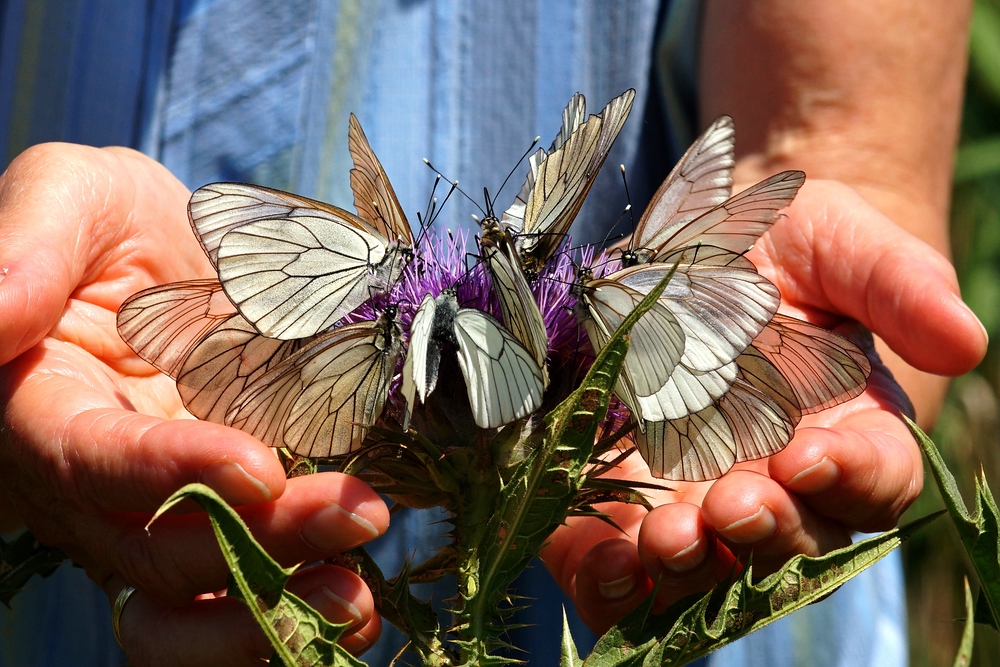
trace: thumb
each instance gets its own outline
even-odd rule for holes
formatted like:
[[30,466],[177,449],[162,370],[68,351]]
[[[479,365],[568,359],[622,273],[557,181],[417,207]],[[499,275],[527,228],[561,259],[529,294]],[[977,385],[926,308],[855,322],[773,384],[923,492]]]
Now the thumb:
[[[112,264],[112,257],[135,250],[130,243],[137,227],[147,221],[156,220],[147,233],[160,248],[177,246],[167,238],[180,226],[187,227],[183,213],[188,194],[183,185],[153,160],[127,149],[104,149],[53,143],[34,146],[17,157],[0,178],[0,364],[6,363],[37,343],[57,323],[69,299]],[[85,295],[99,306],[117,310],[115,290]],[[108,278],[126,282],[136,277],[119,273]],[[176,220],[163,220],[176,210]]]
[[846,185],[829,181],[807,181],[791,206],[754,251],[764,256],[762,265],[771,267],[784,301],[795,306],[821,309],[858,320],[879,336],[910,365],[927,372],[943,375],[959,375],[975,367],[985,355],[988,339],[985,329],[970,309],[961,300],[955,272],[948,260],[927,244],[902,229]]

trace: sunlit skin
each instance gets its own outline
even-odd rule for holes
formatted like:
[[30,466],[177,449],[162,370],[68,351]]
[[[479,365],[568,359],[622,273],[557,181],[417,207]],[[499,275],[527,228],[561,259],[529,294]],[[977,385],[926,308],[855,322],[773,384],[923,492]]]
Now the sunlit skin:
[[[242,604],[211,593],[225,587],[226,569],[205,519],[193,514],[164,516],[146,532],[144,526],[161,501],[185,483],[201,480],[244,508],[242,513],[265,548],[285,565],[318,560],[383,533],[390,519],[382,500],[359,480],[331,473],[287,481],[270,450],[246,434],[219,425],[185,420],[172,382],[135,358],[115,332],[115,310],[128,295],[151,285],[212,274],[183,214],[189,193],[161,166],[131,150],[48,145],[26,151],[0,180],[0,356],[0,385],[5,401],[0,476],[9,506],[0,509],[6,528],[24,523],[44,541],[64,547],[113,600],[126,581],[138,587],[121,621],[129,661],[138,665],[258,665],[271,651]],[[737,175],[742,187],[787,167],[854,185],[811,180],[751,256],[783,292],[783,307],[825,324],[858,319],[900,355],[891,361],[921,416],[934,414],[941,384],[925,385],[901,362],[932,373],[955,375],[971,369],[985,353],[986,337],[975,318],[958,300],[954,273],[942,255],[947,187],[961,89],[964,4],[926,5],[932,21],[906,2],[904,15],[863,23],[874,41],[889,27],[911,37],[910,17],[947,34],[920,39],[919,63],[930,73],[910,91],[860,89],[866,109],[923,108],[940,126],[897,114],[827,116],[795,100],[808,91],[809,77],[796,78],[769,63],[767,75],[789,86],[773,95],[741,96],[739,65],[704,59],[704,115],[730,112],[736,119],[741,152]],[[772,569],[794,553],[820,553],[847,543],[850,531],[890,528],[921,487],[921,467],[915,444],[896,414],[906,405],[893,383],[877,370],[866,393],[852,402],[805,419],[787,450],[767,460],[746,465],[713,483],[678,485],[652,513],[629,508],[616,514],[625,536],[596,523],[561,529],[544,556],[590,626],[602,630],[642,599],[654,578],[664,574],[661,606],[688,592],[705,589],[731,570],[733,555],[753,551],[757,571]],[[334,620],[356,622],[343,643],[355,652],[377,638],[381,627],[369,594],[358,578],[336,567],[296,574],[291,587]],[[800,50],[834,44],[817,62],[848,61],[867,72],[864,49],[841,47],[836,38],[856,24],[815,12],[822,39],[810,38],[801,24],[813,2],[753,2],[760,26],[788,25],[766,17],[793,18]],[[821,143],[792,118],[784,125],[767,125],[762,103],[784,104],[824,123]],[[718,24],[718,5],[710,2],[705,30],[743,55],[733,22]],[[893,140],[874,148],[848,130],[890,122]],[[908,153],[893,161],[894,145],[924,157],[919,170],[898,168],[919,163]],[[636,457],[620,473],[641,477],[645,465]],[[845,98],[865,77],[845,76]],[[749,48],[778,48],[752,33]],[[827,13],[850,3],[825,3]],[[858,173],[875,173],[879,178],[863,182]]]

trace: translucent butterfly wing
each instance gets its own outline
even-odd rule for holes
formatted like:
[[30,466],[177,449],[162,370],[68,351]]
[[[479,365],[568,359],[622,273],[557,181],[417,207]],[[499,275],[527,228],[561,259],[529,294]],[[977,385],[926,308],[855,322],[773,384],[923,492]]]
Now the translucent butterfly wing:
[[862,351],[846,339],[832,332],[791,317],[778,314],[754,342],[754,346],[777,368],[789,384],[803,413],[811,414],[854,398],[864,392],[871,369],[871,363]]
[[679,226],[671,235],[661,234],[656,237],[663,240],[655,248],[654,261],[659,261],[679,249],[697,244],[713,246],[739,254],[748,250],[764,232],[768,230],[777,218],[778,211],[790,205],[806,176],[800,171],[786,171],[775,175],[751,187],[689,222]]
[[751,346],[739,359],[740,376],[733,390],[719,402],[735,437],[737,462],[755,460],[776,454],[783,449],[791,439],[802,415],[802,410],[792,385],[779,369],[766,358],[755,346]]
[[630,89],[610,102],[600,114],[579,125],[564,144],[548,155],[538,168],[534,183],[524,211],[523,223],[514,242],[527,270],[538,273],[558,247],[577,214],[597,174],[630,112],[635,92]]
[[735,463],[770,456],[784,448],[791,439],[800,414],[789,386],[782,379],[779,372],[751,348],[738,359],[739,375],[728,390],[711,406],[677,419],[645,422],[635,435],[637,447],[655,477],[671,480],[704,481],[718,478],[727,472]]
[[[630,335],[630,346],[623,363],[623,374],[628,385],[626,392],[641,396],[653,395],[666,384],[679,363],[685,347],[685,339],[681,326],[671,312],[658,302],[634,326]],[[588,281],[582,295],[590,318],[594,321],[597,340],[592,341],[597,351],[603,346],[627,315],[632,312],[642,299],[643,294],[617,282],[605,279]],[[628,405],[629,399],[624,396],[620,396]]]
[[715,120],[687,151],[656,192],[640,219],[630,242],[630,249],[643,248],[657,248],[674,235],[686,224],[726,201],[730,196],[732,185],[732,173],[735,162],[734,152],[735,136],[733,121],[729,116],[722,116]]
[[780,302],[780,293],[774,285],[757,273],[754,265],[743,257],[719,248],[697,246],[666,256],[664,263],[639,265],[621,270],[606,277],[646,295],[677,265],[674,276],[659,299],[681,323],[686,341],[682,364],[693,371],[710,371],[733,361],[752,342],[774,315]]
[[368,433],[383,411],[400,350],[398,325],[384,319],[377,322],[363,322],[345,325],[319,337],[256,379],[246,390],[245,395],[231,410],[227,420],[230,425],[250,433],[267,444],[286,447],[303,456],[322,458],[347,453],[360,447]]
[[117,314],[117,327],[121,336],[136,354],[165,374],[175,379],[188,355],[214,327],[234,314],[236,310],[225,296],[218,280],[193,280],[154,287],[135,294],[123,303]]
[[570,99],[567,105],[562,112],[562,124],[560,130],[549,147],[547,153],[551,153],[560,148],[586,119],[586,104],[585,97],[577,91]]
[[515,233],[522,232],[524,224],[524,213],[536,180],[540,166],[548,154],[560,148],[586,119],[586,105],[584,96],[579,93],[574,93],[562,114],[563,121],[559,132],[553,141],[548,150],[540,148],[528,158],[529,169],[524,184],[512,204],[504,213],[501,220],[505,228]]
[[[440,349],[432,341],[431,337],[435,320],[436,306],[435,298],[427,293],[413,318],[409,330],[410,337],[408,350],[402,371],[402,381],[401,390],[404,400],[403,428],[407,430],[416,396],[419,395],[421,402],[426,402],[427,395],[433,390],[440,361]],[[433,363],[436,357],[437,363]]]
[[262,336],[238,313],[219,323],[198,343],[187,357],[177,376],[177,389],[187,410],[199,419],[229,425],[228,417],[233,405],[242,400],[249,385],[308,343],[312,339],[301,339],[285,341]]
[[351,171],[351,185],[354,196],[354,201],[359,217],[378,229],[385,239],[397,241],[407,248],[411,247],[413,243],[410,227],[402,208],[386,174],[370,145],[356,117],[351,113],[349,123],[349,149],[354,162],[354,167]]
[[265,336],[283,339],[301,338],[313,335],[330,327],[369,298],[371,287],[386,287],[397,279],[402,267],[379,239],[361,230],[319,217],[304,216],[295,218],[261,220],[245,224],[224,236],[218,248],[219,277],[227,294],[245,318]]
[[475,309],[459,309],[454,320],[454,329],[459,351],[458,360],[466,383],[475,423],[481,428],[496,428],[528,416],[541,405],[544,386],[541,370],[530,352],[522,345],[491,316]]
[[497,244],[487,235],[480,239],[481,250],[491,276],[493,288],[499,303],[504,322],[511,333],[531,352],[536,363],[542,369],[543,385],[548,386],[548,377],[546,366],[549,338],[542,315],[529,285],[524,275],[519,258],[510,243],[504,240]]
[[335,223],[348,225],[382,237],[382,232],[374,226],[347,211],[334,206],[289,193],[251,184],[221,182],[207,185],[197,189],[192,195],[188,205],[188,216],[195,234],[213,265],[217,266],[218,249],[223,237],[230,231],[246,224],[261,220],[306,217],[324,217]]
[[675,419],[697,412],[709,406],[726,394],[738,376],[738,363],[734,361],[709,371],[698,371],[687,368],[682,360],[671,373],[669,379],[659,388],[649,394],[636,394],[634,404],[630,405],[639,419],[657,421]]

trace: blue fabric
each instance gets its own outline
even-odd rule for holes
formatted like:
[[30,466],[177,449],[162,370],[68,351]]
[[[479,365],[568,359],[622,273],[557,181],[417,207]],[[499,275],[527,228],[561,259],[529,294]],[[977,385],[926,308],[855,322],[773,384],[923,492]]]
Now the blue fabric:
[[83,570],[66,562],[48,579],[33,578],[12,601],[10,609],[0,606],[0,667],[68,666],[93,667],[117,667],[126,665],[125,655],[116,642],[112,633],[108,600],[102,591],[87,578]]
[[[262,183],[350,207],[347,116],[356,112],[408,213],[424,207],[433,175],[419,163],[424,156],[477,197],[485,184],[502,209],[511,201],[520,177],[503,194],[495,191],[536,134],[547,144],[559,127],[561,110],[573,91],[585,92],[593,111],[629,86],[637,89],[634,111],[607,162],[628,166],[633,204],[641,209],[690,136],[695,1],[676,0],[662,17],[658,0],[607,3],[599,0],[137,0],[5,0],[0,5],[0,158],[5,164],[31,144],[53,140],[133,146],[162,161],[190,188],[223,179]],[[712,665],[905,665],[906,657],[900,566],[895,554],[826,600],[712,656]],[[115,665],[123,660],[110,632],[108,601],[77,569],[64,567],[51,580],[36,580],[14,602],[13,612],[0,608],[0,667],[34,665]],[[540,626],[524,632],[531,665],[551,665],[560,630],[559,592],[540,566],[518,584],[518,593],[540,599],[528,620]],[[405,512],[394,517],[389,534],[371,547],[389,573],[415,551],[426,554],[435,542],[435,513]],[[616,169],[607,169],[598,179],[573,231],[578,240],[600,240],[625,203]],[[401,643],[401,634],[387,627],[384,640],[365,657],[373,665],[387,665]],[[455,199],[444,211],[440,224],[452,229],[469,226],[473,205]],[[578,621],[573,633],[583,649],[594,640]],[[446,586],[422,591],[439,601],[450,594]]]

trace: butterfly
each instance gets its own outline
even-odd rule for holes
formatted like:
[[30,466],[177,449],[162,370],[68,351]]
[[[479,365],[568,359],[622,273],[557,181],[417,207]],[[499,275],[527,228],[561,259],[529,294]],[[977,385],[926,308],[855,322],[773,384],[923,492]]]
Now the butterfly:
[[542,369],[528,350],[492,316],[472,308],[459,308],[455,290],[445,290],[436,298],[426,294],[411,324],[409,350],[402,372],[402,393],[406,402],[403,424],[404,429],[408,427],[409,417],[417,394],[423,403],[436,386],[441,358],[441,345],[446,342],[455,346],[461,371],[464,377],[475,423],[481,428],[495,428],[528,416],[540,406],[545,386]]
[[547,152],[541,149],[529,158],[529,171],[522,187],[514,202],[504,213],[500,222],[503,228],[515,238],[514,243],[526,274],[531,278],[539,274],[565,237],[601,167],[631,111],[635,91],[630,89],[613,100],[598,114],[586,118],[585,98],[578,93],[573,96],[563,113],[563,126]]
[[402,329],[396,317],[397,309],[390,305],[377,319],[344,324],[316,337],[249,382],[226,415],[227,424],[251,434],[266,444],[286,447],[296,454],[313,458],[326,458],[358,450],[384,410],[401,350]]
[[[758,274],[753,264],[742,255],[775,220],[778,211],[789,204],[804,180],[803,172],[789,171],[775,175],[674,227],[671,233],[631,265],[604,277],[599,283],[581,285],[577,291],[585,297],[582,315],[600,318],[605,314],[590,307],[592,288],[601,286],[605,291],[626,288],[645,296],[671,269],[677,271],[659,300],[676,316],[684,334],[683,354],[678,364],[663,376],[661,364],[649,367],[659,369],[655,381],[632,387],[631,372],[626,366],[619,396],[643,421],[658,421],[677,418],[707,407],[726,392],[738,375],[737,357],[761,331],[777,310],[781,295],[771,283]],[[729,186],[721,187],[713,197],[724,195]],[[723,131],[729,124],[724,119],[716,122]],[[680,210],[689,208],[681,201],[676,207]],[[713,145],[703,139],[695,145]],[[687,157],[703,155],[689,151]],[[703,189],[689,188],[689,194]]]
[[732,118],[724,115],[715,120],[685,153],[655,193],[639,220],[622,258],[623,267],[650,261],[657,250],[688,223],[723,203],[730,197],[733,181],[732,174],[735,163],[735,130]]
[[[863,392],[871,365],[857,346],[831,332],[775,313],[778,300],[768,300],[767,282],[756,276],[756,267],[742,256],[774,221],[779,210],[790,204],[805,177],[801,172],[782,172],[730,198],[735,138],[732,120],[726,116],[717,119],[684,155],[645,210],[622,258],[623,269],[606,277],[645,294],[676,264],[678,272],[686,276],[695,265],[708,264],[713,278],[710,300],[685,322],[696,326],[685,329],[685,359],[672,373],[669,381],[651,397],[629,394],[628,376],[620,385],[619,397],[632,409],[639,423],[634,440],[654,476],[675,480],[698,481],[720,477],[735,463],[776,454],[789,442],[801,415],[843,402]],[[687,355],[689,346],[708,345],[697,355]]]
[[738,373],[731,387],[710,406],[677,419],[646,421],[634,434],[637,447],[655,477],[671,480],[704,481],[719,478],[736,463],[762,458],[780,452],[791,439],[801,417],[847,401],[863,393],[872,367],[864,353],[851,342],[830,331],[778,313],[737,361]]
[[178,391],[187,410],[200,419],[240,428],[270,445],[287,447],[298,454],[316,457],[332,456],[356,450],[383,411],[400,351],[401,327],[395,319],[395,308],[389,308],[376,320],[342,325],[328,332],[304,339],[282,340],[262,336],[226,299],[218,280],[195,280],[155,287],[131,296],[118,311],[119,333],[139,356],[176,380]]
[[405,265],[412,259],[414,242],[408,222],[385,173],[354,115],[350,116],[349,147],[355,164],[350,175],[358,216],[334,206],[260,186],[235,183],[215,183],[195,190],[187,208],[192,226],[208,257],[216,267],[223,289],[243,317],[265,336],[286,340],[311,336],[328,329],[371,297],[372,291],[386,291],[397,281]]
[[490,210],[482,222],[479,243],[482,257],[490,273],[504,322],[517,339],[532,353],[543,373],[543,385],[548,386],[546,363],[548,337],[541,314],[530,288],[529,279],[537,277],[568,231],[594,179],[630,112],[635,92],[630,89],[609,103],[601,113],[586,119],[585,97],[579,93],[574,94],[563,113],[563,125],[548,151],[541,149],[529,158],[529,173],[519,194],[499,221]]
[[516,340],[528,350],[541,372],[543,388],[548,386],[547,358],[549,338],[542,315],[523,270],[520,259],[513,245],[506,235],[486,233],[479,239],[480,251],[491,278],[493,291],[497,298],[504,322]]
[[643,265],[622,269],[596,281],[585,272],[578,277],[574,292],[578,299],[578,315],[599,350],[624,318],[649,291],[672,272],[670,281],[652,310],[636,323],[616,392],[640,420],[655,421],[680,417],[707,407],[727,391],[739,372],[735,361],[775,313],[781,298],[776,288],[752,268],[752,264],[742,256],[717,248],[696,246],[675,253],[667,263]]

